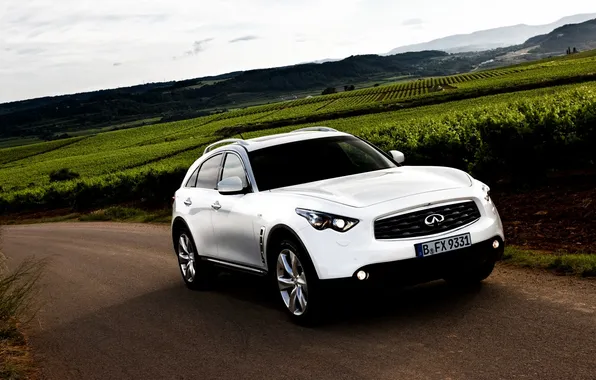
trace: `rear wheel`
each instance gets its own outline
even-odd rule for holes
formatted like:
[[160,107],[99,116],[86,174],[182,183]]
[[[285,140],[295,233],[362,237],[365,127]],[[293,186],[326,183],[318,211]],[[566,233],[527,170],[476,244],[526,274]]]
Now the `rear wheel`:
[[276,254],[273,258],[270,266],[278,296],[281,301],[282,306],[294,323],[305,325],[312,325],[321,321],[323,305],[322,300],[323,296],[317,274],[307,253],[302,249],[293,240],[283,240],[276,250]]
[[201,259],[196,248],[193,238],[187,228],[181,228],[177,234],[176,252],[179,266],[183,280],[188,288],[194,290],[202,290],[210,288],[214,282],[216,273],[213,267],[207,262]]

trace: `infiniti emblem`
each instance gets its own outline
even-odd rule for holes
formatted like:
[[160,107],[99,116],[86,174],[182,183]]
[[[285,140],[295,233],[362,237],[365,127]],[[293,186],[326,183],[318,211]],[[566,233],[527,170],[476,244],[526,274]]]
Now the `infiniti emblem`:
[[435,226],[444,221],[445,217],[443,215],[439,214],[431,214],[424,219],[425,224],[429,226]]

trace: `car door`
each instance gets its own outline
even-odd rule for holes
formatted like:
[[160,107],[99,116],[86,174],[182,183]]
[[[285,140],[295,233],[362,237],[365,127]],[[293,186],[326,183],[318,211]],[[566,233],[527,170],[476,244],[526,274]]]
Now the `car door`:
[[[264,259],[261,255],[259,240],[259,227],[255,222],[259,218],[255,198],[259,195],[248,191],[248,193],[228,195],[219,194],[217,197],[218,207],[213,214],[213,220],[214,232],[217,240],[219,257],[229,262],[257,268],[264,268]],[[241,178],[245,187],[249,187],[249,185],[244,165],[241,156],[234,152],[227,152],[224,159],[220,180],[233,176],[237,176]]]
[[223,154],[219,153],[209,158],[202,163],[197,170],[190,178],[184,191],[181,197],[182,207],[186,208],[187,220],[199,255],[213,257],[217,257],[218,249],[213,229],[213,206],[217,200],[218,194],[216,187],[220,171]]

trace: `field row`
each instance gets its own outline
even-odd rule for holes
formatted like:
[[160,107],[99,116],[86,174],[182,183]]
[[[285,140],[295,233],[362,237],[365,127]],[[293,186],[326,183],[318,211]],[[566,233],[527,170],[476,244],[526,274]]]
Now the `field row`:
[[240,117],[258,113],[268,113],[261,121],[281,120],[287,118],[303,117],[310,114],[325,113],[351,109],[357,107],[382,103],[392,103],[425,96],[431,96],[449,91],[456,91],[460,89],[481,89],[496,86],[510,86],[525,83],[536,83],[541,81],[590,74],[596,72],[596,56],[587,57],[573,60],[558,60],[532,65],[527,65],[462,74],[443,77],[428,78],[359,90],[344,92],[323,96],[319,96],[249,108],[241,110],[229,112],[219,118],[229,120],[231,124]]

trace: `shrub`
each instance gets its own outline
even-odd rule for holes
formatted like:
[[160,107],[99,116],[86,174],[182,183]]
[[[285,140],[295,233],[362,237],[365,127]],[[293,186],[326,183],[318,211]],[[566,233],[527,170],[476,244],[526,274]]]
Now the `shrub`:
[[55,170],[51,172],[50,172],[49,176],[50,178],[50,182],[66,181],[78,178],[81,176],[77,173],[68,168],[60,168],[62,169]]

